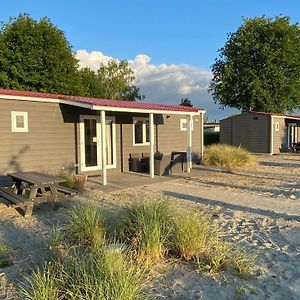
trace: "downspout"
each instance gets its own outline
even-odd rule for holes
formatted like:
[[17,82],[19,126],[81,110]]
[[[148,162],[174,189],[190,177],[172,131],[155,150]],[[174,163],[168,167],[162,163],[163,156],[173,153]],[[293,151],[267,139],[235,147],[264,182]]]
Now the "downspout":
[[273,147],[274,143],[273,138],[274,130],[273,121],[273,117],[271,114],[270,119],[271,124],[270,137],[270,155],[273,155]]

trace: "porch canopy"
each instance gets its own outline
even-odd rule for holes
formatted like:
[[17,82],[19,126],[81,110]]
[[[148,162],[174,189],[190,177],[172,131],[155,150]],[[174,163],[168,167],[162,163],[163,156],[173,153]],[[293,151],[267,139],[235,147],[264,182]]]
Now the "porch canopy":
[[[183,115],[187,117],[187,142],[186,146],[187,154],[187,169],[189,173],[192,166],[192,124],[193,116],[205,113],[205,110],[199,108],[176,105],[170,105],[164,104],[117,100],[94,98],[56,94],[41,93],[24,91],[19,91],[0,89],[0,98],[27,101],[59,103],[88,109],[99,112],[101,123],[101,132],[102,140],[101,145],[102,177],[103,186],[107,184],[106,141],[106,132],[105,128],[106,112],[123,112],[144,114],[149,116],[149,131],[150,143],[149,147],[150,157],[150,175],[152,179],[154,176],[154,114]],[[202,131],[203,133],[203,116],[202,119]],[[203,137],[202,140],[202,151],[203,149]]]

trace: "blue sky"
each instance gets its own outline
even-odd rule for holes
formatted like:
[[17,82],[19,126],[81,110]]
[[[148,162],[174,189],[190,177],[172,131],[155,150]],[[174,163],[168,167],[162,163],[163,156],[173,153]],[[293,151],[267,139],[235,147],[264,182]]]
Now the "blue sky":
[[[91,64],[89,55],[93,50],[101,53],[99,57],[105,56],[130,60],[137,69],[137,80],[146,96],[146,101],[154,101],[170,103],[177,103],[182,97],[189,96],[194,104],[207,109],[208,116],[212,119],[218,119],[232,112],[231,110],[220,111],[213,102],[205,87],[209,81],[209,75],[210,67],[217,55],[217,51],[226,41],[227,33],[234,31],[242,24],[242,17],[268,16],[273,17],[280,14],[290,16],[292,22],[300,22],[300,1],[294,0],[234,0],[178,1],[174,0],[146,1],[141,0],[111,1],[88,0],[84,1],[65,1],[11,0],[7,1],[1,0],[0,21],[7,21],[10,16],[16,16],[22,12],[26,12],[36,19],[47,15],[54,24],[64,31],[75,51],[85,50],[84,56],[86,64]],[[173,81],[179,84],[172,86]]]

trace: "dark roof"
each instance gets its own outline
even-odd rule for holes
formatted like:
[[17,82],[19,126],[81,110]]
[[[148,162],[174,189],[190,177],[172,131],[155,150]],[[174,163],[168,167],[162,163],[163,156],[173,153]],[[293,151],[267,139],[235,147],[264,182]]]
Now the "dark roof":
[[155,103],[139,102],[132,101],[114,100],[109,99],[93,98],[77,96],[66,95],[35,92],[25,91],[21,91],[4,89],[0,89],[0,95],[4,95],[24,97],[31,97],[45,99],[51,99],[64,100],[77,103],[81,103],[89,105],[105,107],[123,108],[126,112],[126,109],[154,110],[172,111],[183,112],[197,112],[204,109],[194,107],[190,107],[177,105],[172,105]]

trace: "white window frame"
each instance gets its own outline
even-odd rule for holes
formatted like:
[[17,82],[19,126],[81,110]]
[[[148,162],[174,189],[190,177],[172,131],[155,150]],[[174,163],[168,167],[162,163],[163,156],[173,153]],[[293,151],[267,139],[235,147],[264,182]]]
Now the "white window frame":
[[[187,119],[185,119],[181,118],[180,121],[180,131],[187,131]],[[193,120],[192,118],[191,127],[192,132],[193,130]],[[182,125],[186,124],[186,127],[185,127]]]
[[[150,141],[148,142],[146,142],[146,121],[150,122],[149,121],[149,117],[133,117],[133,124],[132,129],[133,135],[133,145],[136,146],[143,146],[150,145]],[[141,143],[135,143],[135,123],[138,121],[143,121],[143,126],[142,124],[143,132],[143,142]]]
[[[12,132],[28,132],[28,112],[15,111],[11,111],[11,120]],[[17,125],[17,120],[16,122],[17,116],[22,116],[24,119],[24,127],[22,128],[18,128]]]
[[279,122],[275,122],[275,131],[279,131],[280,130],[280,126]]

